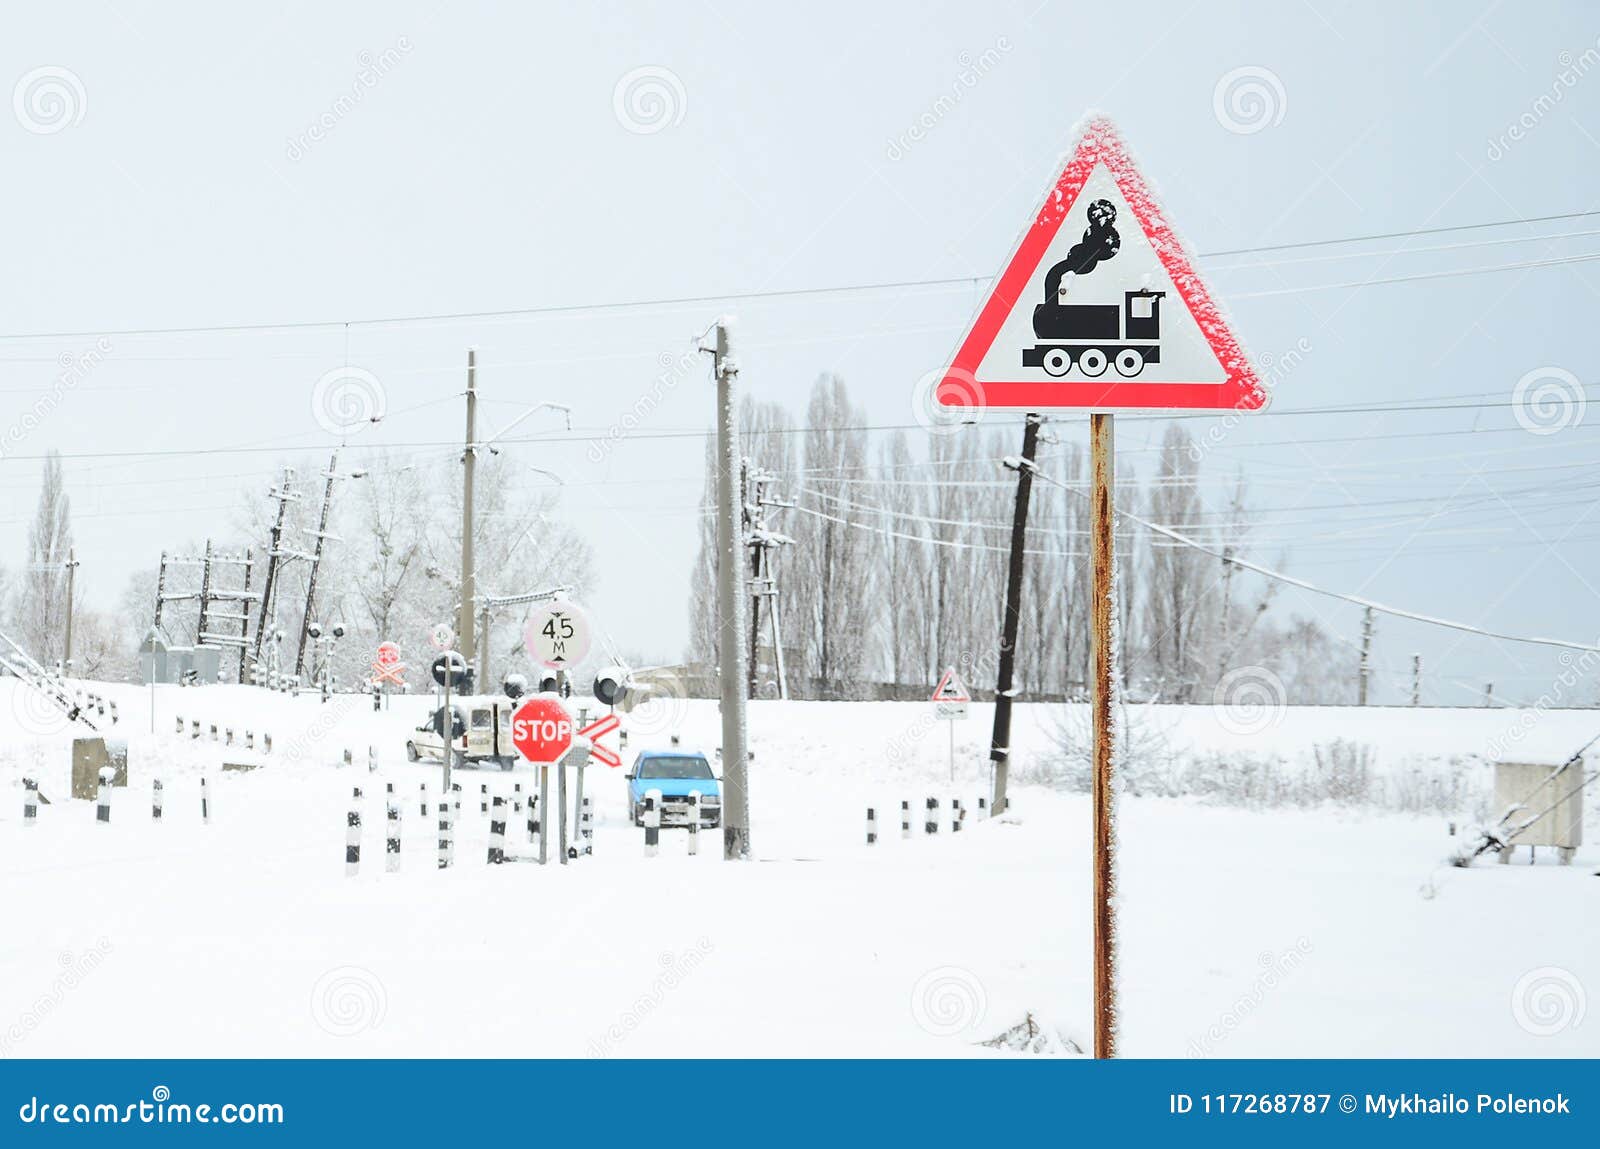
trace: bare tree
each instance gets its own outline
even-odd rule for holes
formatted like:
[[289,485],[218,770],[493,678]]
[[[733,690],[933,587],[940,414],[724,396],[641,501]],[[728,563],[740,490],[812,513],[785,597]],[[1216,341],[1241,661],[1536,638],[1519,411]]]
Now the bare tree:
[[[69,497],[65,491],[60,452],[52,450],[45,457],[41,489],[27,540],[27,560],[19,584],[13,610],[21,641],[34,657],[45,664],[64,657],[68,552],[72,545]],[[75,594],[81,603],[81,587]]]

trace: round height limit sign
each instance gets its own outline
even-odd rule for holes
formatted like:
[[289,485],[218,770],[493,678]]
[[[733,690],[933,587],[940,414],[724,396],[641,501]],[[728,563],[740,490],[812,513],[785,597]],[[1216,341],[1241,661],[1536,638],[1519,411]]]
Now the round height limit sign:
[[524,631],[525,647],[531,659],[547,669],[565,670],[581,662],[588,654],[592,640],[590,625],[584,612],[575,604],[563,600],[538,605],[529,617]]

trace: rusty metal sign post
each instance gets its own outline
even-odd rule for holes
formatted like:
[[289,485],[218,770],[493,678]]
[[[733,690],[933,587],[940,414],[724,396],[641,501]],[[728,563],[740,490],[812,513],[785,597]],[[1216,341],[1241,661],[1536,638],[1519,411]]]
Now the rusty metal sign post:
[[[1224,410],[1244,413],[1264,408],[1268,395],[1112,125],[1102,116],[1083,124],[1077,145],[1042,199],[932,392],[934,409],[953,422],[974,422],[985,409],[1031,413],[1088,413],[1091,422],[1092,737],[1093,1051],[1098,1059],[1115,1056],[1116,1008],[1114,784],[1116,667],[1113,412],[1139,410]],[[1020,562],[1025,509],[1013,534],[1013,563]]]

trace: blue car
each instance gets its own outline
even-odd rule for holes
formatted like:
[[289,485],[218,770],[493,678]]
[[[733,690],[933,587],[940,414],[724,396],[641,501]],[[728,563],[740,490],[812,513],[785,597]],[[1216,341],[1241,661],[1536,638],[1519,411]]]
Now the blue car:
[[719,828],[721,823],[721,785],[703,754],[673,749],[640,751],[627,775],[631,816],[636,826],[643,826],[645,794],[654,789],[662,795],[661,826],[686,826],[689,822],[688,795],[698,790],[699,825],[703,828]]

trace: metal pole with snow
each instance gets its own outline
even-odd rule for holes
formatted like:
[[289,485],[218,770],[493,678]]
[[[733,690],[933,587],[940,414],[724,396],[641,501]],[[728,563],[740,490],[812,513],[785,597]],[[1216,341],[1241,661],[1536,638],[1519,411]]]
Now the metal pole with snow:
[[347,829],[345,859],[345,868],[346,876],[355,876],[359,871],[361,840],[361,819],[360,802],[362,795],[360,788],[354,788],[350,807],[347,816]]

